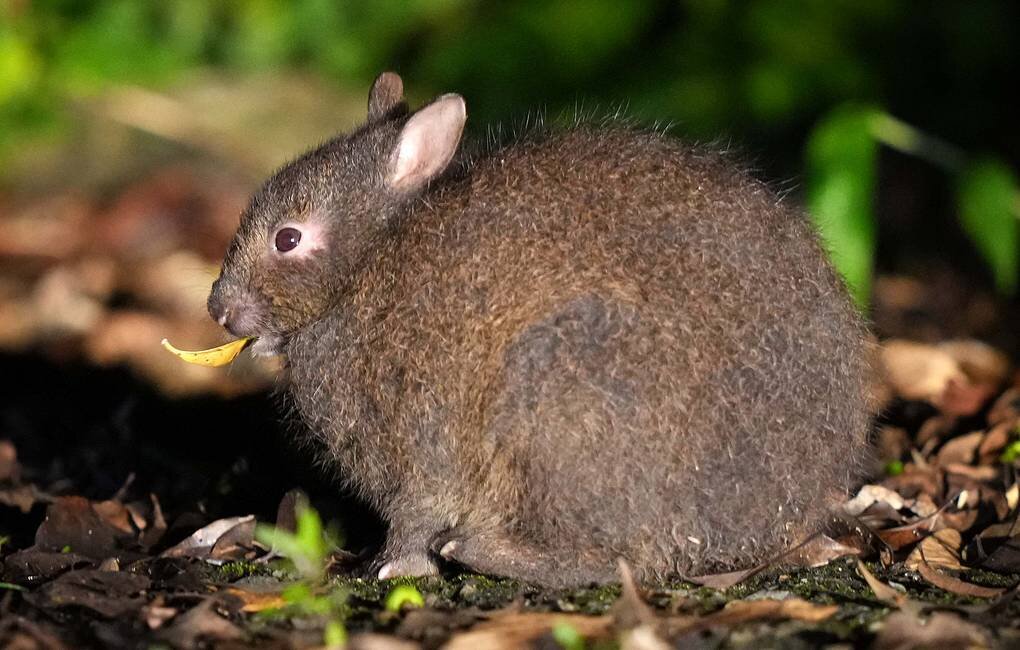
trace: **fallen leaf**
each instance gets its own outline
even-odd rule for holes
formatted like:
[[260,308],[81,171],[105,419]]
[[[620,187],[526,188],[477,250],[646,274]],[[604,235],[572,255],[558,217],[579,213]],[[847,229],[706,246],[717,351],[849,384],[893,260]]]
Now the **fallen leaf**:
[[673,646],[663,640],[654,627],[648,624],[644,624],[625,631],[619,634],[620,650],[672,650]]
[[938,344],[937,348],[951,356],[971,381],[986,384],[993,388],[998,387],[1008,376],[1011,364],[1009,357],[999,350],[981,341],[973,339],[944,341]]
[[203,558],[208,557],[216,542],[224,535],[240,524],[254,521],[254,515],[226,518],[215,521],[200,529],[181,542],[162,553],[160,557],[196,557]]
[[946,612],[936,612],[927,620],[923,620],[916,616],[906,612],[894,612],[886,617],[872,647],[875,650],[918,650],[936,648],[946,649],[959,648],[977,649],[990,647],[988,639],[983,631],[954,614]]
[[419,644],[392,636],[372,633],[362,633],[354,635],[350,638],[345,646],[347,650],[416,650],[421,647]]
[[983,431],[975,431],[964,435],[956,437],[946,442],[938,452],[937,459],[940,465],[944,467],[950,464],[968,464],[972,462],[979,447],[985,435]]
[[256,522],[253,517],[239,523],[228,530],[219,537],[209,551],[209,558],[218,560],[235,559],[241,559],[253,549]]
[[956,417],[969,417],[976,414],[995,393],[996,386],[983,383],[976,383],[965,379],[951,378],[947,383],[943,391],[933,402],[936,407],[945,414]]
[[77,553],[68,553],[45,551],[33,547],[28,549],[15,552],[5,558],[4,563],[4,569],[5,579],[24,584],[37,583],[50,579],[59,574],[74,568],[80,568],[91,564],[93,560]]
[[999,470],[997,467],[983,466],[976,466],[960,463],[948,463],[943,468],[949,473],[963,476],[974,481],[991,481],[997,479],[999,475]]
[[861,555],[864,544],[857,546],[851,546],[843,541],[834,539],[824,534],[816,536],[796,551],[790,554],[787,559],[792,565],[804,567],[816,567],[823,566],[835,559],[851,555]]
[[1015,388],[1011,388],[1003,392],[993,404],[988,413],[987,420],[990,425],[997,425],[1001,423],[1007,424],[1012,428],[1013,424],[1020,416],[1020,389]]
[[151,513],[150,518],[145,519],[146,523],[144,530],[139,537],[139,544],[146,549],[156,545],[160,541],[167,530],[167,523],[164,517],[160,503],[155,494],[150,493]]
[[966,377],[956,359],[947,352],[930,345],[902,340],[892,339],[884,342],[881,347],[880,357],[887,381],[899,396],[906,399],[934,402],[944,391],[949,382],[954,379],[966,382]]
[[612,615],[618,629],[628,629],[643,625],[650,625],[656,623],[656,617],[654,612],[639,594],[638,588],[628,564],[621,558],[617,562],[621,583],[621,595],[612,607]]
[[240,600],[242,604],[240,611],[251,613],[271,609],[277,609],[286,606],[287,602],[283,599],[281,591],[272,591],[262,592],[252,591],[235,587],[228,587],[224,592]]
[[173,607],[169,607],[155,604],[151,604],[142,608],[141,613],[142,618],[150,630],[155,630],[160,628],[167,622],[177,615],[178,609]]
[[33,485],[19,485],[8,487],[0,487],[0,504],[17,508],[24,514],[28,514],[38,500],[36,490]]
[[78,606],[87,608],[107,618],[118,617],[140,609],[145,602],[143,594],[150,584],[150,580],[144,576],[132,573],[84,569],[71,571],[60,576],[28,596],[40,607],[55,607]]
[[906,504],[902,496],[897,492],[881,485],[869,484],[861,487],[856,496],[845,503],[842,508],[849,516],[858,516],[877,502],[886,504],[892,511],[898,511],[904,508]]
[[132,523],[130,513],[124,505],[118,501],[110,500],[92,503],[92,506],[96,513],[114,528],[121,532],[126,536],[131,536],[135,534],[135,529]]
[[929,517],[907,525],[877,531],[878,537],[893,550],[899,550],[915,543],[923,539],[931,533],[937,523],[934,517]]
[[1009,441],[1010,436],[1016,422],[1012,420],[1010,421],[997,424],[987,431],[978,449],[979,461],[983,464],[998,464],[998,457]]
[[981,568],[1001,573],[1020,573],[1020,518],[1010,522],[1005,522],[988,526],[975,537],[968,546],[965,556],[969,562]]
[[959,531],[951,528],[947,528],[937,531],[921,540],[919,544],[911,551],[904,563],[905,568],[917,571],[920,564],[926,564],[960,571],[964,567],[960,564],[959,557],[962,539]]
[[132,541],[130,535],[112,525],[97,512],[90,501],[82,497],[68,496],[58,498],[48,507],[45,519],[37,530],[35,539],[36,545],[40,550],[60,551],[68,547],[76,553],[99,559],[104,559],[116,553]]
[[730,625],[755,620],[769,619],[773,620],[782,619],[810,622],[817,622],[828,619],[839,610],[839,605],[821,605],[796,597],[781,600],[765,599],[735,601],[728,603],[721,612],[710,615],[706,618],[716,624]]
[[67,647],[55,632],[39,623],[31,621],[23,617],[6,613],[0,620],[0,647],[10,650],[67,650]]
[[20,480],[20,468],[17,459],[17,455],[15,447],[9,440],[0,440],[0,482],[16,482]]
[[878,580],[859,559],[857,562],[858,571],[867,583],[878,600],[892,607],[898,608],[902,607],[907,603],[908,599],[906,595]]
[[1004,593],[1006,589],[980,586],[947,575],[935,569],[925,562],[921,562],[917,567],[918,573],[928,582],[946,591],[959,595],[986,598],[996,597]]
[[749,569],[725,573],[707,575],[683,578],[688,582],[718,590],[725,590],[749,578],[762,570],[765,566],[760,566]]
[[489,620],[478,624],[469,631],[453,635],[445,646],[445,650],[473,650],[483,648],[494,650],[526,648],[539,638],[549,634],[555,625],[562,623],[572,626],[585,639],[609,638],[612,628],[612,619],[608,616],[591,616],[557,613],[533,612],[531,613],[510,613],[494,616]]
[[234,624],[216,612],[216,604],[215,599],[206,599],[195,607],[182,614],[178,615],[170,626],[162,628],[157,634],[159,638],[177,647],[184,648],[192,648],[197,646],[199,640],[229,641],[243,638],[243,632]]

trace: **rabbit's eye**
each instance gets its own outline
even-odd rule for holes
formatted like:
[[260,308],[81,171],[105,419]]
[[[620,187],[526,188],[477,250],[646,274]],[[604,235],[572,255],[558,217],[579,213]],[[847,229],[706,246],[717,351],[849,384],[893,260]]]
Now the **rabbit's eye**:
[[290,251],[297,247],[301,240],[302,234],[300,230],[292,227],[283,227],[275,234],[275,247],[277,251],[285,253]]

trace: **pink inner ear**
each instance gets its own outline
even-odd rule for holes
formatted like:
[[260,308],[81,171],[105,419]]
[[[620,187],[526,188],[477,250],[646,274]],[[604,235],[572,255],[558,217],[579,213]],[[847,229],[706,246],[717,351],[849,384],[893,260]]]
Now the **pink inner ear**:
[[[277,227],[270,240],[270,246],[276,256],[281,258],[294,260],[305,259],[327,248],[327,229],[321,223],[314,219],[303,222],[285,222]],[[276,232],[285,227],[293,227],[302,233],[300,242],[297,247],[290,251],[283,253],[276,251],[273,240]]]

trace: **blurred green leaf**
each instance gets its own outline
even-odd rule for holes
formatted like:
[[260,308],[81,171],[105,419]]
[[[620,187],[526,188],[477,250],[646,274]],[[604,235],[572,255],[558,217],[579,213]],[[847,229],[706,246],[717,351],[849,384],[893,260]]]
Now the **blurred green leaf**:
[[335,620],[329,620],[325,626],[323,638],[324,645],[328,648],[340,648],[346,645],[347,639],[347,634],[346,629],[341,621]]
[[552,636],[559,646],[565,650],[584,650],[585,646],[585,642],[583,637],[573,625],[566,621],[559,621],[552,627]]
[[425,603],[423,597],[415,586],[408,584],[402,584],[394,587],[387,595],[385,601],[385,607],[387,611],[395,612],[399,612],[405,605],[413,607],[423,607]]
[[858,304],[863,307],[867,304],[870,292],[876,233],[873,203],[878,145],[872,134],[872,125],[881,112],[872,107],[844,105],[826,116],[813,130],[807,146],[807,198],[809,210],[829,250],[833,263],[846,280]]
[[983,256],[993,273],[997,289],[1002,293],[1012,295],[1016,292],[1019,250],[1017,217],[1020,189],[1015,176],[1008,166],[996,159],[982,159],[968,165],[959,176],[957,187],[957,196],[961,225]]
[[297,508],[297,527],[294,533],[273,526],[258,524],[255,534],[257,540],[269,546],[290,560],[304,579],[315,582],[320,580],[324,577],[328,558],[331,548],[323,532],[321,520],[317,512],[306,503],[300,503]]
[[0,29],[0,105],[19,94],[29,90],[36,84],[39,72],[39,63],[29,44],[11,30]]

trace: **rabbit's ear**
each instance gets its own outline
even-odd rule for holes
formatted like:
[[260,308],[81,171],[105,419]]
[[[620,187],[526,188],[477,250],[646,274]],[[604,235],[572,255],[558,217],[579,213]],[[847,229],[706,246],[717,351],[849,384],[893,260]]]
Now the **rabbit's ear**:
[[412,115],[402,129],[396,146],[391,156],[387,181],[390,186],[401,191],[411,191],[421,188],[445,169],[455,154],[461,137],[466,119],[466,109],[464,99],[456,94],[448,94],[440,97]]
[[[403,105],[403,83],[400,76],[393,72],[383,72],[375,80],[370,91],[368,103],[368,121],[375,121],[385,116],[399,106]],[[406,105],[401,107],[406,111]]]

